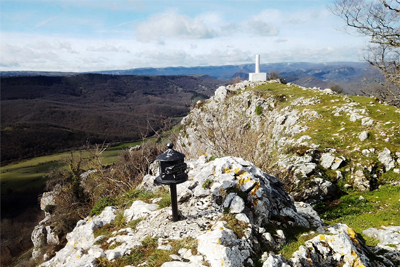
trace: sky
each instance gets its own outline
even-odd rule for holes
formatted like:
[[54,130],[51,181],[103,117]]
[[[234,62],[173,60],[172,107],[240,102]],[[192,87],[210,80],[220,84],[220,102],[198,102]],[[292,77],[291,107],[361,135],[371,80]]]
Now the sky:
[[78,72],[108,70],[121,70],[139,68],[147,68],[237,65],[253,63],[257,54],[261,56],[261,64],[283,62],[317,62],[362,61],[367,38],[345,32],[345,23],[328,9],[333,0],[164,0],[0,0],[0,71],[59,71]]

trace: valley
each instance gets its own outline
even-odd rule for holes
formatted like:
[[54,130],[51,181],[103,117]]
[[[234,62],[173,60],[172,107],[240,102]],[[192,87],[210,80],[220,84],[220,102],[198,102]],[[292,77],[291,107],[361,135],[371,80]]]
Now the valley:
[[[174,126],[195,107],[199,100],[204,101],[214,94],[217,88],[222,85],[232,84],[241,79],[247,79],[248,73],[253,71],[254,64],[238,66],[183,68],[143,69],[94,73],[17,73],[1,73],[1,156],[2,232],[2,265],[4,259],[7,264],[31,246],[30,235],[32,229],[43,217],[39,204],[38,196],[42,194],[46,181],[45,175],[53,169],[60,167],[60,159],[69,155],[71,150],[81,150],[93,144],[107,144],[112,147],[103,153],[105,165],[113,164],[124,147],[135,146],[132,142],[145,139]],[[262,64],[261,72],[275,71],[288,82],[307,87],[318,87],[325,88],[332,84],[337,84],[343,87],[343,93],[351,95],[363,94],[363,90],[373,88],[373,84],[380,79],[379,73],[362,63],[309,64],[305,63]],[[17,235],[15,229],[21,230]]]

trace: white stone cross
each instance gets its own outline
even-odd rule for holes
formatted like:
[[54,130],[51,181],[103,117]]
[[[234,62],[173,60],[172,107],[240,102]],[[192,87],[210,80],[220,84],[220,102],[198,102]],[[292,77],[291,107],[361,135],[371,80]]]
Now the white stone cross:
[[255,69],[255,73],[249,73],[249,81],[255,82],[260,81],[266,81],[266,73],[260,73],[260,55],[256,55]]

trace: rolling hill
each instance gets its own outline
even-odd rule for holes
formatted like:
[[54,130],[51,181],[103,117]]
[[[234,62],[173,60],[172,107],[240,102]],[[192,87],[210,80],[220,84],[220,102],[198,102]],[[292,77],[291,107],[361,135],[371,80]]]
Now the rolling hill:
[[208,98],[222,82],[208,76],[197,75],[149,76],[86,74],[79,74],[66,76],[29,76],[1,77],[1,161],[4,162],[37,156],[84,145],[88,142],[120,142],[136,140],[154,134],[158,129],[168,127],[174,124],[174,119],[185,116],[189,111],[191,105],[200,99]]

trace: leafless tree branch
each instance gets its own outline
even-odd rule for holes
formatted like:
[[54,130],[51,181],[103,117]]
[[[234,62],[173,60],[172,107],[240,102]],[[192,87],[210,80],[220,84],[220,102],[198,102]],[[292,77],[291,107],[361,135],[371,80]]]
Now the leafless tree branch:
[[375,92],[376,96],[393,105],[400,107],[400,0],[336,0],[331,8],[332,12],[343,19],[346,23],[348,27],[355,29],[358,33],[370,37],[370,44],[367,54],[365,58],[371,65],[380,69],[386,79],[386,83],[382,90]]

